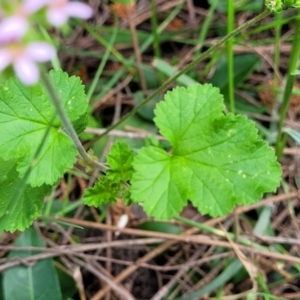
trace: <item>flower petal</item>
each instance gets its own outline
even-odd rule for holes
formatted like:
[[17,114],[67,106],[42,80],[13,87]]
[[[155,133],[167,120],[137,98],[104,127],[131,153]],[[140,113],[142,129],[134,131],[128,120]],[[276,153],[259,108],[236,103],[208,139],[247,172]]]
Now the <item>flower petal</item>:
[[63,25],[67,22],[69,17],[74,17],[83,19],[87,19],[93,16],[93,11],[91,7],[86,4],[77,2],[70,2],[60,6],[56,4],[49,8],[47,12],[47,16],[49,23],[53,25],[58,27]]
[[0,44],[7,44],[7,43],[19,40],[25,33],[26,32],[28,27],[28,23],[26,19],[22,17],[16,15],[7,18],[3,20],[0,24],[0,33],[1,31],[0,40]]
[[50,60],[54,57],[56,52],[55,48],[51,45],[45,42],[35,42],[28,45],[25,50],[25,55],[31,59],[32,60],[38,62],[45,62]]
[[0,71],[4,70],[7,66],[11,64],[12,60],[12,59],[11,55],[9,51],[4,49],[0,49]]
[[27,85],[31,85],[36,84],[39,78],[39,69],[38,67],[32,60],[25,56],[21,56],[23,57],[18,58],[13,64],[14,69],[17,76],[23,84]]
[[68,21],[68,17],[69,17],[65,10],[61,8],[60,9],[56,8],[49,8],[47,12],[47,18],[50,24],[54,26],[59,27],[63,25]]
[[71,2],[67,4],[65,9],[69,17],[74,17],[82,19],[88,19],[92,17],[93,13],[93,11],[91,7],[86,4],[77,2]]
[[31,14],[36,12],[46,5],[50,3],[52,1],[48,0],[25,0],[22,6],[22,7],[25,11],[27,13]]

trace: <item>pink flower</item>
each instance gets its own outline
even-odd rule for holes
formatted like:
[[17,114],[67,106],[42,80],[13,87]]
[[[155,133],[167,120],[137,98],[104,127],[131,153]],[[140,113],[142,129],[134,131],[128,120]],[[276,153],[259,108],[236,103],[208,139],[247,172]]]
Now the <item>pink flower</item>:
[[50,60],[54,57],[55,53],[55,48],[49,44],[44,42],[33,42],[33,43],[26,45],[19,43],[13,43],[0,47],[0,72],[10,65],[12,65],[15,72],[20,81],[26,85],[33,85],[38,81],[39,77],[39,68],[37,64],[39,62],[45,62]]
[[49,3],[49,0],[24,0],[24,2],[22,6],[22,9],[28,14],[32,14],[38,11],[43,7]]
[[25,33],[26,32],[28,27],[28,23],[26,19],[22,16],[16,14],[10,17],[4,19],[0,24],[0,44],[5,44],[19,40]]
[[53,1],[49,1],[49,7],[47,11],[47,17],[49,22],[54,26],[58,27],[63,25],[67,22],[70,17],[74,17],[82,19],[86,19],[90,18],[93,14],[93,11],[91,7],[86,4],[78,2],[70,2],[67,0],[51,0]]
[[37,11],[47,4],[49,0],[24,0],[20,6],[15,5],[13,14],[9,16],[5,16],[3,12],[0,7],[0,16],[2,20],[0,24],[0,44],[6,44],[10,42],[14,42],[17,41],[24,36],[29,26],[29,16]]

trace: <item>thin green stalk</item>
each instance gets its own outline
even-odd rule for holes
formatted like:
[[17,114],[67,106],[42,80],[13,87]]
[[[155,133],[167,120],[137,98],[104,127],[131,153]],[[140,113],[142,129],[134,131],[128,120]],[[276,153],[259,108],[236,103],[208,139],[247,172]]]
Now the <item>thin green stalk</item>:
[[64,192],[64,198],[62,200],[62,206],[60,210],[60,216],[65,216],[66,214],[66,212],[65,211],[69,201],[69,195],[71,191],[72,177],[70,173],[67,174],[66,188]]
[[43,216],[49,216],[51,211],[51,209],[53,205],[55,194],[56,187],[53,187],[50,195],[49,195],[48,199],[45,203],[44,209],[43,212]]
[[112,33],[112,35],[103,57],[94,77],[87,94],[87,98],[89,102],[95,90],[100,77],[103,71],[110,54],[112,49],[118,32],[119,26],[119,21],[118,17],[115,16],[115,24],[114,29]]
[[291,54],[288,71],[286,82],[283,94],[283,101],[280,113],[280,118],[278,128],[278,132],[276,144],[276,153],[279,159],[281,157],[283,149],[285,146],[285,134],[283,134],[282,130],[284,122],[290,102],[293,88],[296,77],[297,66],[300,53],[300,20],[297,20],[296,23],[295,32],[292,47]]
[[[254,35],[267,30],[272,29],[277,26],[278,22],[277,18],[275,21],[265,24],[262,25],[257,28],[251,30],[245,34],[243,38],[246,38],[251,35]],[[282,25],[289,24],[293,21],[295,21],[300,20],[300,15],[298,14],[297,14],[290,17],[285,18],[281,20],[279,25],[284,26]]]
[[[225,234],[223,230],[220,230],[204,224],[182,217],[178,216],[177,216],[173,218],[181,222],[190,226],[198,228],[209,233],[211,233],[217,236],[227,238],[225,237],[229,236],[231,240],[236,240],[236,236],[235,234],[228,232]],[[237,240],[240,243],[247,246],[251,246],[257,249],[268,251],[268,248],[256,243],[244,237],[239,237]]]
[[[44,37],[50,44],[54,44],[54,40],[53,35],[50,34],[49,31],[46,30],[45,27],[41,26],[39,26],[39,28],[41,32]],[[60,61],[58,57],[57,52],[56,55],[52,58],[51,63],[52,66],[54,70],[58,70],[62,68],[61,67]]]
[[158,95],[162,93],[166,89],[179,77],[193,68],[197,65],[204,59],[206,58],[212,53],[216,50],[222,45],[224,44],[231,38],[242,31],[269,15],[271,13],[266,10],[254,18],[250,20],[234,30],[223,38],[221,40],[206,51],[184,68],[168,80],[161,86],[151,95],[142,102],[137,106],[130,112],[122,118],[116,123],[108,127],[106,131],[101,135],[96,138],[98,139],[104,136],[109,132],[115,128],[121,123],[127,119],[132,116],[142,107]]
[[158,30],[157,30],[158,28],[157,13],[155,0],[151,0],[151,18],[152,32],[154,40],[153,43],[154,53],[155,57],[159,58],[161,57],[160,40]]
[[218,3],[219,3],[219,0],[212,0],[210,6],[208,13],[206,16],[201,28],[198,39],[197,44],[199,47],[195,53],[196,58],[200,54],[203,42],[204,42],[208,32],[210,24],[212,20],[213,16],[214,13]]
[[[183,0],[179,5],[174,8],[165,20],[161,23],[157,29],[158,33],[162,33],[163,31],[167,26],[175,17],[181,10],[185,3],[185,0]],[[114,74],[114,75],[109,82],[96,98],[100,98],[101,99],[110,89],[109,87],[113,86],[113,82],[117,82],[125,73],[126,69],[124,65],[118,72]],[[141,45],[140,49],[141,53],[142,53],[148,49],[153,43],[154,38],[153,35],[150,35],[145,42]],[[116,127],[117,126],[113,127],[103,134],[99,136],[94,137],[87,145],[89,146],[101,138],[105,135],[111,130]],[[134,114],[133,112],[133,114],[129,114],[124,117],[126,118],[120,119],[121,121],[115,124],[120,124],[120,123]],[[134,60],[134,56],[131,56],[128,60],[128,62],[132,64]],[[149,100],[147,102],[157,96],[153,94],[151,99],[147,98]],[[144,104],[140,106],[142,106],[147,103],[143,102]]]
[[[228,66],[228,94],[230,106],[230,111],[235,114],[235,108],[234,87],[234,57],[233,48],[234,42],[233,44],[233,39],[229,39],[227,43]],[[227,17],[227,34],[230,34],[234,29],[234,18],[235,14],[234,5],[234,1],[230,0],[227,1],[228,4]]]
[[41,72],[41,79],[43,82],[47,90],[48,91],[53,104],[56,109],[62,123],[67,133],[72,140],[79,153],[88,165],[91,165],[103,171],[107,170],[106,166],[92,159],[85,150],[80,141],[77,135],[75,130],[72,125],[64,109],[61,101],[58,96],[52,83],[49,78],[45,72]]
[[[164,29],[168,26],[173,19],[178,15],[185,3],[185,0],[183,0],[180,4],[175,7],[173,11],[171,11],[171,12],[163,22],[158,26],[157,31],[158,34],[162,33]],[[153,44],[154,38],[153,34],[151,35],[150,35],[148,39],[141,45],[140,49],[141,53],[145,51]]]
[[[120,78],[124,75],[126,70],[125,65],[117,72],[114,75],[109,82],[101,92],[97,95],[96,96],[97,99],[101,99]],[[183,0],[181,4],[175,7],[174,9],[162,23],[158,26],[157,30],[158,34],[162,33],[163,31],[167,26],[181,10],[184,4],[185,4],[185,0]],[[140,48],[141,54],[145,51],[153,44],[154,38],[153,34],[152,33],[145,41],[141,46]],[[85,22],[84,24],[84,28],[90,32],[96,39],[98,36],[93,30],[92,26],[86,27],[88,26]],[[127,68],[129,63],[130,67],[133,64],[134,60],[134,56],[131,56],[127,61],[127,66],[126,64]],[[91,141],[93,142],[99,139],[101,137],[96,137],[96,138]],[[116,57],[118,61],[122,62],[119,57],[115,56]],[[112,50],[112,54],[114,55],[114,53]]]
[[[136,71],[135,70],[129,62],[129,60],[123,57],[123,56],[119,51],[112,47],[110,50],[111,50],[111,52],[119,62],[123,64],[127,68],[130,73],[135,74]],[[85,24],[84,28],[101,44],[105,47],[108,48],[110,48],[110,43],[105,40],[101,35],[97,34],[91,26],[87,24]]]
[[[282,23],[281,25],[282,17],[282,12],[275,14],[276,22],[277,20],[275,27],[275,40],[274,59],[274,65],[278,68],[280,61],[280,43],[281,33]],[[277,73],[274,73],[274,81],[276,87],[280,82],[280,78],[278,78]]]
[[210,71],[219,59],[221,54],[223,53],[219,52],[217,53],[215,53],[205,65],[203,69],[200,72],[200,77],[202,78],[204,77],[205,79],[208,75]]
[[94,99],[101,99],[115,86],[126,72],[126,69],[123,65],[121,68],[110,77],[109,81],[107,81],[99,93],[94,95],[93,98]]
[[[275,14],[276,19],[275,28],[275,39],[274,60],[274,66],[276,66],[277,70],[279,70],[280,60],[280,42],[281,34],[282,22],[281,24],[282,16],[282,12]],[[277,96],[275,100],[274,98],[274,104],[275,104],[272,109],[271,116],[272,121],[270,124],[269,130],[272,134],[273,133],[277,131],[279,115],[278,117],[278,98]],[[278,91],[277,87],[280,87],[282,83],[280,78],[278,72],[274,72],[274,77],[273,88],[276,88]]]
[[272,296],[269,289],[267,284],[265,283],[265,279],[263,275],[261,274],[259,274],[256,279],[257,282],[263,293],[265,297],[263,298],[266,300],[270,300],[273,298],[268,295]]

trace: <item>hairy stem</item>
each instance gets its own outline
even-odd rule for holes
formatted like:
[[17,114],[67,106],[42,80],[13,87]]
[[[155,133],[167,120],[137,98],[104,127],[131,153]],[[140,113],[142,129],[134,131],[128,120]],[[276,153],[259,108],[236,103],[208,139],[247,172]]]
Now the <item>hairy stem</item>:
[[276,144],[276,153],[279,159],[282,154],[286,139],[282,132],[284,122],[290,102],[293,88],[296,77],[296,73],[300,51],[300,20],[296,20],[296,25],[291,52],[291,54],[288,71],[286,82],[283,95],[283,101],[280,113],[280,119],[278,127],[278,132]]
[[[228,87],[229,95],[230,111],[235,114],[235,105],[234,84],[234,58],[233,45],[234,47],[233,39],[229,39],[227,43],[228,68]],[[234,1],[228,0],[227,24],[227,33],[230,34],[234,29],[234,20],[235,14],[234,5]]]
[[88,165],[92,165],[93,167],[98,168],[102,171],[108,170],[106,166],[92,159],[87,152],[86,152],[79,139],[76,132],[65,111],[61,101],[58,96],[52,83],[46,73],[42,71],[41,74],[41,78],[45,86],[48,91],[53,104],[56,109],[60,119],[64,127],[66,132],[72,140],[79,153],[86,162]]

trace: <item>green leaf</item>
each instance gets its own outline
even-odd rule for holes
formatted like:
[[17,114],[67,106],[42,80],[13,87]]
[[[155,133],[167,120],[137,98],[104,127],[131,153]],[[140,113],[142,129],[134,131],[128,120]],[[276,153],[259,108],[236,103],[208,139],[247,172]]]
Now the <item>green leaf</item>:
[[[52,259],[43,259],[36,262],[31,266],[19,265],[15,267],[11,268],[4,272],[3,280],[4,298],[6,300],[61,300],[62,298],[57,276]],[[43,241],[40,238],[33,227],[26,229],[16,240],[15,245],[17,247],[33,246],[38,247],[44,247]],[[29,250],[18,250],[16,251],[11,251],[8,257],[9,259],[18,258],[25,258],[38,253],[37,251]]]
[[131,194],[129,189],[125,189],[127,190],[123,191],[123,194],[121,195],[123,199],[123,203],[127,206],[130,206],[132,203]]
[[83,133],[84,135],[84,130],[85,130],[89,122],[89,117],[87,113],[85,113],[78,119],[72,122],[72,124],[74,128],[75,129],[77,134],[79,135]]
[[[56,71],[52,70],[49,74],[51,81],[52,81],[58,95],[62,102],[64,106],[64,110],[67,112],[69,119],[73,122],[77,120],[82,117],[86,120],[84,121],[87,122],[87,116],[85,116],[87,110],[88,104],[87,98],[85,94],[84,87],[81,82],[80,78],[76,76],[69,77],[67,73],[61,71]],[[82,129],[82,123],[79,128],[75,128],[77,130]],[[47,94],[45,87],[44,89],[46,94]],[[47,99],[48,103],[51,101]]]
[[[19,177],[19,173],[16,170],[17,160],[13,159],[8,161],[3,161],[0,157],[0,231],[2,229],[13,232],[17,230],[23,230],[29,226],[33,221],[35,219],[41,215],[41,213],[44,201],[44,197],[50,192],[50,187],[45,185],[38,187],[31,187],[30,185],[26,185],[23,187],[24,191],[20,191],[22,181]],[[16,191],[19,191],[17,198],[16,195]]]
[[130,202],[130,193],[127,189],[126,182],[131,179],[133,171],[132,162],[133,164],[134,153],[126,143],[118,142],[113,144],[107,157],[107,161],[109,168],[106,173],[106,177],[100,177],[97,183],[93,187],[86,190],[83,198],[86,205],[98,206],[102,203],[115,203],[117,197],[123,197],[125,202],[128,203]]
[[[24,157],[18,164],[17,169],[20,175],[18,176],[23,176],[27,170],[29,164],[34,163],[34,166],[29,176],[28,181],[29,184],[34,187],[42,185],[43,183],[50,184],[54,184],[63,174],[67,168],[71,168],[74,163],[77,152],[70,138],[63,133],[58,131],[54,128],[53,128],[47,138],[38,157],[34,161],[30,155]],[[29,153],[32,154],[33,151]]]
[[72,300],[72,298],[76,293],[77,292],[76,283],[73,278],[73,277],[68,274],[64,271],[60,270],[62,269],[57,268],[56,270],[59,281],[59,284],[61,289],[62,295],[62,299],[65,300],[69,299]]
[[[48,135],[37,158],[34,162],[34,167],[31,172],[28,181],[32,186],[39,186],[44,183],[49,184],[55,183],[63,174],[66,169],[72,167],[76,157],[77,151],[70,138],[66,135],[58,118],[55,109],[51,103],[46,89],[40,84],[33,87],[25,87],[20,82],[15,79],[10,79],[4,84],[0,86],[0,151],[4,159],[19,158],[19,163],[17,169],[22,177],[26,171],[29,164],[33,163],[32,160],[34,153],[39,146],[49,127]],[[73,76],[69,78],[67,74],[60,71],[51,71],[49,76],[54,85],[59,96],[70,119],[74,123],[76,131],[82,131],[84,126],[83,120],[87,107],[87,100],[79,78]]]
[[86,189],[83,198],[85,204],[91,206],[98,206],[102,203],[108,203],[112,204],[116,202],[116,198],[119,197],[120,191],[121,191],[121,187],[120,183],[117,183],[113,181],[106,177],[100,177],[97,182],[93,187]]
[[134,154],[133,150],[131,150],[129,146],[125,143],[118,142],[118,143],[113,144],[108,155],[107,156],[107,162],[110,168],[107,172],[107,177],[112,180],[117,182],[122,181],[120,180],[126,181],[130,180],[133,172],[132,161],[133,163]]
[[224,215],[229,212],[238,204],[249,204],[255,202],[266,192],[274,191],[280,183],[281,170],[274,153],[271,149],[258,135],[254,123],[243,116],[222,113],[223,107],[222,96],[217,89],[208,84],[203,85],[198,84],[187,88],[179,87],[166,94],[165,99],[157,105],[155,122],[161,132],[170,142],[173,148],[169,153],[155,147],[141,149],[135,158],[133,164],[135,171],[133,175],[131,191],[132,197],[135,202],[143,202],[145,211],[150,215],[160,219],[167,218],[177,215],[186,204],[187,200],[191,200],[194,206],[198,208],[201,213],[213,216]]

